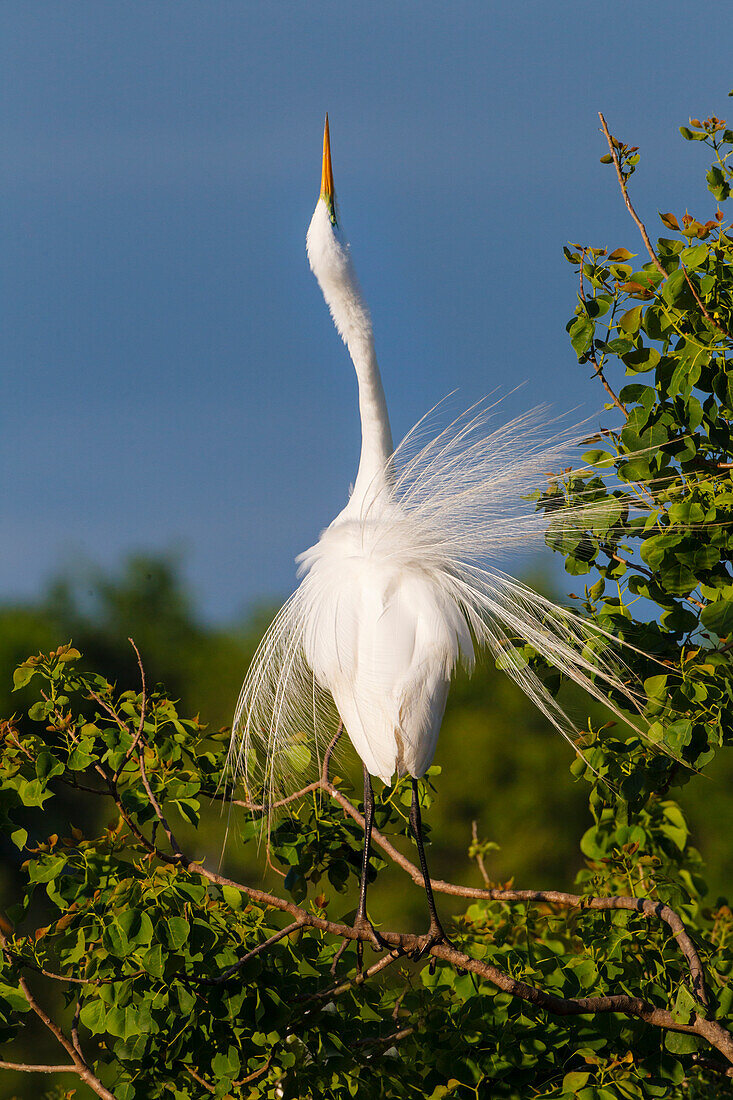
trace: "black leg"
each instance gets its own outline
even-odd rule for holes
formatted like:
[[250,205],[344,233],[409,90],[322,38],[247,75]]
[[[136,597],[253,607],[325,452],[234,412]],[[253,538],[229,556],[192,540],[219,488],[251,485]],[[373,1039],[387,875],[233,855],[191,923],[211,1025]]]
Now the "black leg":
[[374,797],[370,775],[364,766],[364,806],[365,828],[359,903],[357,914],[357,922],[367,919],[366,905],[367,885],[367,878],[368,874],[374,811]]
[[411,780],[412,786],[412,797],[410,815],[410,825],[417,844],[420,865],[424,882],[430,916],[430,928],[427,936],[423,937],[424,942],[416,954],[418,958],[432,943],[443,941],[447,942],[447,937],[443,929],[436,909],[431,882],[424,850],[418,788],[418,781],[414,776]]
[[[364,808],[365,830],[359,902],[354,928],[368,934],[372,947],[378,952],[387,946],[373,927],[367,916],[366,906],[367,882],[374,812],[374,798],[370,775],[364,766]],[[356,944],[358,968],[361,972],[363,953],[363,940],[359,939]]]

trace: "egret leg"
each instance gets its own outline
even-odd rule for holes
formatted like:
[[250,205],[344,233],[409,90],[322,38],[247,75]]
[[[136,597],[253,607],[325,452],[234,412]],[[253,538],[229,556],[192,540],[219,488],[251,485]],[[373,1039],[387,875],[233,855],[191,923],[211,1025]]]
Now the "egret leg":
[[435,904],[423,843],[421,814],[419,800],[418,781],[414,776],[411,780],[412,788],[412,797],[410,815],[410,825],[417,844],[420,865],[423,877],[430,917],[430,927],[427,933],[421,937],[419,945],[413,954],[415,958],[419,958],[432,944],[440,942],[449,942],[440,921]]
[[[369,773],[364,766],[364,817],[365,821],[364,830],[365,834],[364,841],[359,901],[354,928],[368,933],[372,945],[375,950],[381,950],[387,945],[373,927],[367,916],[366,904],[367,890],[367,882],[374,812],[374,795]],[[357,943],[357,958],[360,969],[363,955],[363,940],[359,939]]]

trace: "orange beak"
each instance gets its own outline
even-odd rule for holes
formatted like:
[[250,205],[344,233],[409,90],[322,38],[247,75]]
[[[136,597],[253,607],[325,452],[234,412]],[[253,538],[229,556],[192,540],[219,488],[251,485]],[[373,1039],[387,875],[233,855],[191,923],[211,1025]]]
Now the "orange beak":
[[330,137],[328,115],[326,114],[324,130],[321,191],[320,196],[326,204],[332,223],[336,225],[335,208],[335,193],[332,168],[330,144]]

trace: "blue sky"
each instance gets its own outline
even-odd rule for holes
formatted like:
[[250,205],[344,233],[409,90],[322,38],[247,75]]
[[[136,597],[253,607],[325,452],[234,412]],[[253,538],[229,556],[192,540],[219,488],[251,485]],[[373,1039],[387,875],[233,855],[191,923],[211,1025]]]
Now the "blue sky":
[[89,560],[110,568],[132,550],[176,549],[206,615],[227,621],[260,598],[286,595],[294,581],[293,559],[344,504],[359,452],[355,378],[305,259],[304,236],[318,194],[323,113],[330,112],[335,178],[344,224],[375,322],[378,350],[396,439],[448,391],[458,388],[461,405],[526,382],[504,402],[507,417],[542,401],[578,420],[600,409],[604,395],[575,360],[563,328],[575,303],[575,279],[561,252],[567,240],[641,249],[610,170],[598,164],[604,149],[596,112],[603,109],[614,133],[643,147],[633,195],[654,234],[657,209],[708,213],[704,151],[680,140],[676,127],[692,115],[724,114],[729,106],[731,11],[727,3],[444,3],[262,3],[178,0],[46,3],[6,0],[0,5],[2,321],[3,426],[0,441],[5,519],[0,554],[0,600],[31,598],[55,571]]

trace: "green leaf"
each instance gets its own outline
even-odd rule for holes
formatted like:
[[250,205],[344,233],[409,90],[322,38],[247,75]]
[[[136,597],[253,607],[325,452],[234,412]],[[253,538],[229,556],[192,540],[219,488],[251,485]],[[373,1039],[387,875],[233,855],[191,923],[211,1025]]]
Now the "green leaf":
[[665,1035],[664,1043],[667,1050],[674,1054],[681,1055],[692,1053],[699,1048],[700,1042],[696,1036],[679,1032],[667,1031]]
[[174,916],[167,921],[167,936],[169,944],[173,950],[177,950],[181,948],[188,938],[190,930],[189,922],[182,917]]
[[95,758],[94,754],[90,752],[80,743],[73,748],[69,756],[67,764],[70,771],[81,771],[85,770],[94,762]]
[[48,883],[55,879],[57,876],[66,865],[66,858],[61,855],[57,856],[46,856],[38,860],[31,861],[28,868],[30,881],[42,883]]
[[656,348],[647,346],[641,346],[625,354],[621,357],[628,370],[634,373],[642,373],[656,368],[660,360],[660,355]]
[[719,637],[727,636],[733,629],[733,600],[723,599],[707,604],[701,613],[701,620],[704,627],[714,633]]
[[147,913],[135,908],[125,910],[119,917],[119,924],[129,943],[135,945],[146,945],[150,943],[153,937],[153,925]]
[[235,911],[241,910],[243,902],[243,894],[237,889],[227,885],[222,886],[222,893],[225,901],[230,908]]
[[664,812],[664,822],[662,825],[662,830],[676,845],[680,851],[684,850],[689,834],[689,830],[681,810],[678,805],[671,803],[666,806]]
[[562,1087],[563,1093],[573,1094],[586,1085],[590,1077],[590,1072],[575,1071],[567,1073],[563,1078]]
[[666,687],[667,681],[667,674],[662,674],[647,678],[644,682],[644,688],[648,699],[658,702],[663,702],[667,695]]
[[23,828],[19,828],[11,833],[11,840],[16,847],[22,850],[26,845],[28,834],[27,830]]
[[594,322],[586,315],[582,313],[571,325],[569,329],[571,344],[579,359],[587,352],[592,342],[594,331]]
[[15,1011],[24,1013],[30,1011],[30,1006],[25,996],[21,990],[0,980],[0,999],[4,1001]]
[[55,776],[63,773],[64,769],[63,765],[52,756],[50,752],[43,750],[38,756],[36,762],[36,774],[39,779],[46,782]]
[[684,249],[680,254],[680,259],[688,270],[696,269],[704,263],[709,253],[708,247],[704,244],[699,244]]
[[142,955],[142,964],[146,971],[156,977],[163,977],[165,970],[162,948],[160,944],[154,944],[149,950]]
[[727,200],[730,195],[731,191],[730,185],[723,172],[719,166],[715,165],[711,167],[706,176],[706,180],[708,185],[708,189],[719,202]]
[[311,753],[308,745],[303,742],[297,743],[297,742],[286,749],[289,763],[294,770],[301,773],[307,769],[311,760]]
[[664,284],[662,291],[662,296],[665,302],[669,305],[673,305],[684,300],[685,296],[689,294],[689,289],[686,282],[684,269],[679,268],[673,271]]
[[119,921],[115,916],[112,916],[105,928],[103,935],[103,944],[110,953],[118,957],[123,958],[127,956],[131,951],[131,947],[126,934]]
[[624,313],[620,318],[618,322],[618,327],[623,331],[629,334],[635,334],[639,329],[641,324],[642,306],[635,306]]
[[14,670],[13,677],[14,691],[18,690],[27,685],[33,676],[39,671],[37,666],[31,666],[24,664]]
[[692,1022],[692,1017],[701,1007],[689,990],[684,985],[680,985],[671,1013],[676,1023],[689,1024]]
[[104,1033],[107,1010],[105,1004],[99,999],[87,1000],[82,1007],[80,1014],[80,1020],[88,1029],[93,1034],[99,1034]]

